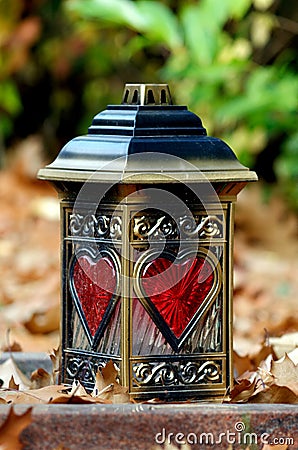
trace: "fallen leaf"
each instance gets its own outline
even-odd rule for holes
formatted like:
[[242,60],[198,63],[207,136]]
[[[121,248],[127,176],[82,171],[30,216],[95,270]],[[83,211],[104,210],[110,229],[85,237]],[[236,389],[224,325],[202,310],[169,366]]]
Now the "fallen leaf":
[[15,384],[19,385],[19,389],[23,390],[24,389],[28,389],[30,386],[30,380],[26,376],[19,368],[17,364],[11,355],[5,362],[0,365],[0,379],[3,381],[2,388],[9,388],[9,384],[12,376]]
[[[52,385],[41,388],[21,391],[2,391],[2,397],[7,403],[18,404],[93,404],[98,403],[103,404],[112,403],[111,400],[99,397],[93,397],[85,391],[79,390],[77,393],[75,389],[70,389],[64,385]],[[82,386],[81,389],[85,389]]]
[[91,396],[95,398],[101,398],[107,400],[109,400],[113,403],[126,403],[132,401],[128,393],[128,389],[120,384],[118,380],[119,375],[118,371],[115,367],[114,363],[110,360],[105,366],[104,368],[98,370],[95,377],[95,384]]
[[239,355],[235,350],[233,353],[233,358],[234,370],[236,371],[237,377],[244,373],[244,372],[253,370],[254,368],[251,359],[249,355]]
[[93,397],[89,394],[87,392],[84,388],[79,381],[74,381],[70,392],[66,393],[51,400],[50,403],[59,403],[78,404],[101,403],[111,403],[109,400],[99,397]]
[[58,349],[53,349],[51,353],[49,355],[50,358],[52,363],[52,376],[53,380],[56,380],[57,377],[60,372],[60,358],[61,354],[60,347],[56,348]]
[[272,359],[272,358],[276,359],[276,356],[273,347],[265,344],[263,344],[257,352],[253,354],[241,356],[235,350],[233,353],[234,368],[235,368],[238,378],[245,372],[250,371],[256,371],[260,365],[260,364],[264,362],[268,356]]
[[9,382],[9,386],[8,386],[10,390],[19,390],[19,385],[15,383],[14,378],[12,375],[11,378]]
[[288,357],[292,360],[295,365],[297,365],[298,363],[298,347],[296,348],[290,352],[288,353]]
[[79,381],[75,380],[72,385],[72,387],[70,393],[68,393],[72,396],[74,395],[81,396],[87,396],[88,394],[84,387],[83,387]]
[[46,310],[38,312],[34,312],[31,317],[28,321],[24,322],[24,326],[33,334],[37,334],[42,333],[46,334],[55,331],[59,328],[60,318],[60,310],[58,305],[54,305]]
[[31,380],[31,389],[36,389],[48,386],[52,384],[53,384],[53,377],[46,370],[42,368],[38,368],[38,369],[34,371],[31,375],[30,382]]
[[100,398],[94,398],[90,396],[78,396],[76,395],[72,396],[68,395],[64,394],[66,395],[61,395],[61,396],[54,399],[49,402],[51,404],[108,404],[112,403],[109,400]]
[[246,402],[251,397],[255,390],[256,385],[256,381],[255,380],[251,382],[251,381],[245,378],[243,379],[238,381],[234,386],[230,393],[230,400],[233,402]]
[[248,400],[249,403],[273,403],[294,404],[298,404],[298,398],[296,394],[289,388],[285,386],[279,386],[275,384],[270,385],[272,386],[268,386],[260,392],[255,395],[252,395]]
[[24,413],[20,415],[15,414],[14,410],[12,405],[9,411],[8,415],[5,421],[0,428],[0,446],[1,450],[21,450],[23,447],[19,439],[20,433],[31,423],[32,419],[31,414],[33,408],[30,408]]
[[19,391],[14,392],[10,391],[2,392],[2,397],[8,402],[15,404],[46,404],[59,397],[64,395],[63,393],[66,388],[64,385],[54,385],[48,386],[43,388]]
[[277,361],[272,361],[271,372],[275,378],[275,384],[278,386],[283,386],[289,388],[294,393],[298,396],[298,365],[295,365],[293,361],[289,357],[287,354],[284,357]]
[[259,351],[250,357],[253,365],[256,370],[264,360],[265,362],[269,356],[269,360],[276,359],[276,356],[273,347],[269,345],[263,344]]
[[292,333],[286,333],[279,337],[269,337],[269,342],[273,347],[275,352],[280,359],[285,353],[288,353],[295,349],[298,345],[298,332],[294,332]]
[[10,352],[8,353],[15,352],[22,352],[22,348],[20,344],[18,342],[14,341],[12,344],[8,344],[8,345],[2,347],[1,350],[4,352]]

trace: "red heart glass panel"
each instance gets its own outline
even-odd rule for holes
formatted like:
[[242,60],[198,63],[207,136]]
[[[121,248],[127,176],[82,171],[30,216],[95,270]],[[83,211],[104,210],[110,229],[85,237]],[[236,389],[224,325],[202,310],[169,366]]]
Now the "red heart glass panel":
[[153,304],[156,308],[160,315],[177,338],[179,338],[206,298],[213,286],[214,282],[214,269],[208,261],[204,257],[187,258],[177,263],[165,257],[159,257],[146,265],[142,275],[142,286],[146,296]]
[[92,337],[94,336],[101,322],[116,288],[116,272],[113,262],[106,256],[96,260],[87,255],[82,255],[76,261],[73,270],[73,283],[77,297],[80,303]]

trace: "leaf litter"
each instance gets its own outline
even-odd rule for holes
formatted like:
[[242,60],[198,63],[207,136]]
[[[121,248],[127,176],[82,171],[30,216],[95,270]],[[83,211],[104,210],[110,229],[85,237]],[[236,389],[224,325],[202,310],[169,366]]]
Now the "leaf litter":
[[128,393],[128,389],[120,384],[118,380],[119,374],[112,361],[108,362],[103,369],[99,369],[95,375],[95,384],[92,393],[87,392],[78,380],[74,380],[72,386],[68,386],[63,384],[54,384],[53,375],[42,368],[36,369],[32,374],[30,379],[23,374],[12,357],[8,359],[9,364],[4,363],[0,367],[0,376],[3,381],[0,391],[0,398],[2,403],[13,404],[55,404],[59,403],[76,404],[105,404],[128,403],[133,401]]

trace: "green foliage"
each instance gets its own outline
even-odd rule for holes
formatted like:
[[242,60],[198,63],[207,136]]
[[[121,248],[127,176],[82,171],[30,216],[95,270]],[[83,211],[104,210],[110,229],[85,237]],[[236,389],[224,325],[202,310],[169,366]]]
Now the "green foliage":
[[3,135],[3,136],[7,135],[11,132],[13,127],[11,118],[15,116],[21,109],[21,104],[18,91],[16,85],[11,80],[7,80],[0,81],[0,103],[1,107],[0,114],[0,136]]
[[150,40],[150,44],[157,42],[165,43],[169,48],[174,49],[181,44],[181,40],[178,22],[175,16],[170,9],[160,2],[147,0],[133,2],[130,0],[86,0],[83,2],[79,0],[75,0],[67,4],[68,9],[85,18],[90,19],[96,19],[101,21],[103,26],[114,25],[126,27],[143,34]]
[[[187,103],[189,107],[201,115],[210,133],[215,134],[228,141],[243,162],[253,165],[257,157],[271,141],[280,135],[284,136],[283,153],[276,174],[292,187],[293,174],[286,163],[298,156],[294,151],[298,142],[295,138],[298,100],[298,74],[289,68],[293,58],[290,53],[281,55],[272,64],[268,65],[257,62],[255,56],[261,48],[267,48],[273,32],[280,25],[271,10],[273,1],[243,0],[225,0],[175,1],[176,10],[171,9],[171,2],[128,0],[68,0],[66,7],[78,18],[97,20],[100,27],[114,27],[115,31],[124,26],[134,32],[128,38],[125,54],[129,63],[147,52],[149,47],[153,53],[157,51],[161,54],[167,52],[167,56],[162,60],[157,73],[159,78],[170,83],[175,94],[178,103]],[[152,62],[143,58],[145,73]]]

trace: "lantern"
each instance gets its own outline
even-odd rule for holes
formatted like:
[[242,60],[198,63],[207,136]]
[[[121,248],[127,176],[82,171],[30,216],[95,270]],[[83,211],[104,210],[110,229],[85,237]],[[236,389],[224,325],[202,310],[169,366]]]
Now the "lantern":
[[199,117],[183,106],[173,106],[168,85],[126,84],[121,105],[111,106],[94,117],[87,135],[75,138],[65,145],[54,162],[39,171],[39,178],[50,181],[58,191],[61,202],[62,327],[61,382],[70,383],[76,378],[89,389],[93,389],[95,372],[111,360],[119,370],[120,381],[135,398],[194,399],[216,399],[223,396],[232,383],[232,299],[234,207],[237,195],[248,182],[256,180],[255,173],[242,166],[229,146],[219,139],[208,137]]

